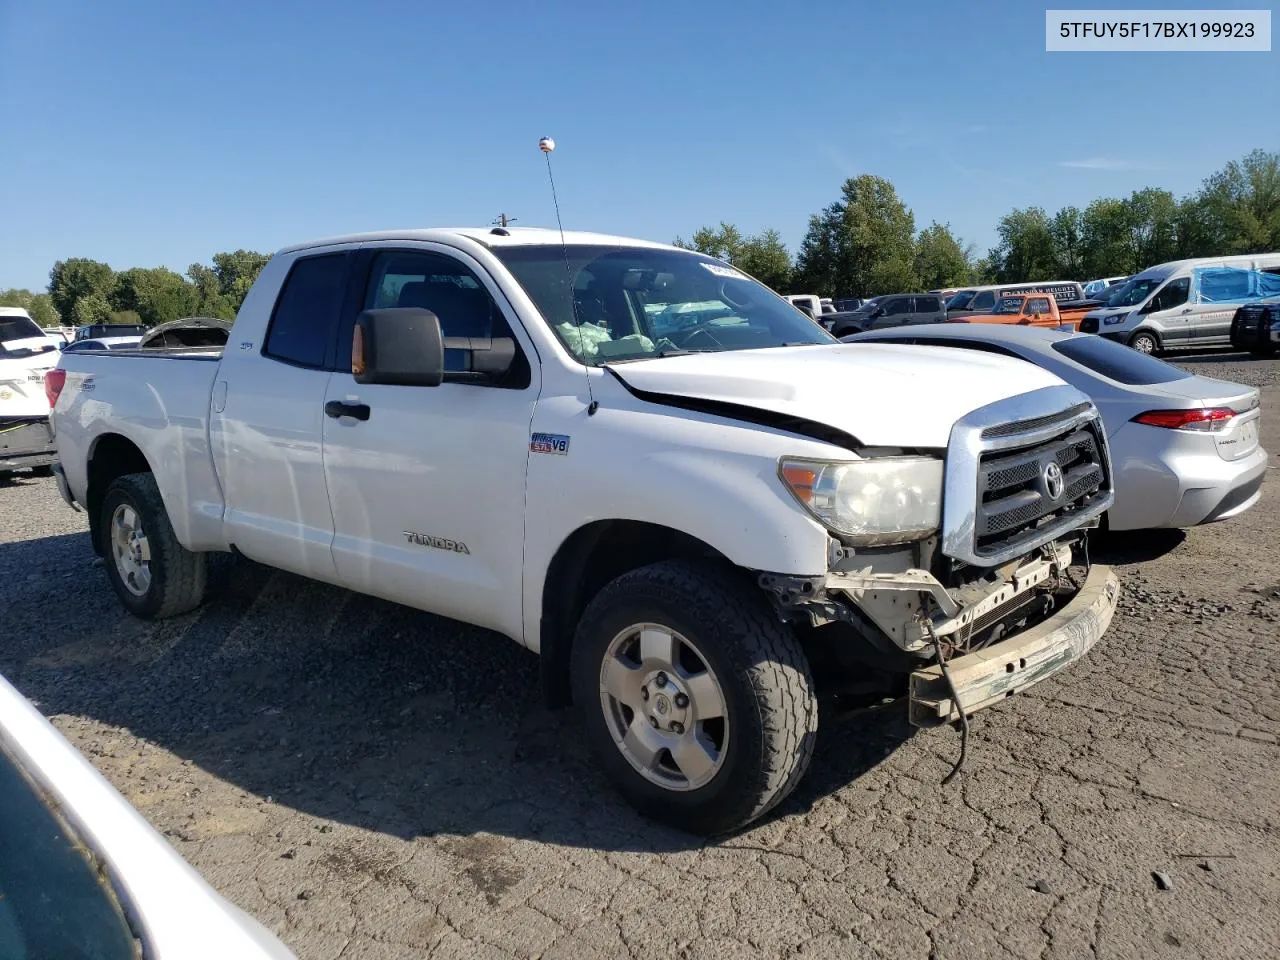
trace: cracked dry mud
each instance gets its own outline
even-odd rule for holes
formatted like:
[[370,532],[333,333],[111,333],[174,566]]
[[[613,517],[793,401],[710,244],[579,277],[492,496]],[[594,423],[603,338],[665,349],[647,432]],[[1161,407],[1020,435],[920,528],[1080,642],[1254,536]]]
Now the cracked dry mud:
[[[960,744],[948,729],[911,736],[898,710],[825,724],[809,778],[774,817],[734,837],[706,845],[638,819],[608,788],[585,755],[571,717],[546,712],[538,701],[536,658],[499,637],[235,560],[216,564],[208,604],[195,614],[152,626],[125,616],[91,558],[83,517],[64,508],[50,479],[0,482],[0,581],[6,589],[1,668],[223,894],[271,927],[305,960],[393,957],[910,957],[959,958],[1263,957],[1280,955],[1280,669],[1273,649],[1280,638],[1280,488],[1273,476],[1258,507],[1243,518],[1180,535],[1129,538],[1108,547],[1125,589],[1113,629],[1079,666],[975,718],[967,771],[947,788],[939,785]],[[1264,385],[1263,445],[1280,452],[1280,364],[1222,356],[1181,360],[1198,371]]]

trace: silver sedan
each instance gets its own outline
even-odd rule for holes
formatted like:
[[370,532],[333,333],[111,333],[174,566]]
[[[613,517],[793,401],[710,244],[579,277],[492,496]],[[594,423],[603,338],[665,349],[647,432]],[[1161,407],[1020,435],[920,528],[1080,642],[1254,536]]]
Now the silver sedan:
[[1160,360],[1096,336],[1017,326],[963,324],[933,324],[862,333],[841,338],[846,341],[865,343],[884,341],[953,347],[1010,355],[1040,366],[1091,396],[1105,422],[1115,474],[1115,502],[1104,522],[1113,530],[1195,526],[1239,515],[1257,503],[1267,467],[1267,454],[1258,442],[1259,390],[1245,385],[1193,375]]

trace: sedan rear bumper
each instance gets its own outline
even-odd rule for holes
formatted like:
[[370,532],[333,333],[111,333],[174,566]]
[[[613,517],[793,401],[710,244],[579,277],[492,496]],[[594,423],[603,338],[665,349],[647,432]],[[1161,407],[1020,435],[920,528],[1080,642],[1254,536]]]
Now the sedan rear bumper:
[[1166,527],[1189,527],[1228,518],[1243,512],[1257,502],[1268,467],[1268,454],[1260,445],[1255,451],[1238,461],[1208,462],[1209,469],[1203,473],[1182,476],[1183,492],[1177,508]]
[[[1002,642],[948,661],[948,670],[958,700],[966,716],[990,706],[1070,666],[1085,655],[1108,629],[1117,605],[1120,591],[1118,578],[1108,566],[1094,564],[1082,588],[1067,605],[1040,624]],[[958,721],[961,712],[937,663],[909,675],[909,714],[912,725],[922,728]]]

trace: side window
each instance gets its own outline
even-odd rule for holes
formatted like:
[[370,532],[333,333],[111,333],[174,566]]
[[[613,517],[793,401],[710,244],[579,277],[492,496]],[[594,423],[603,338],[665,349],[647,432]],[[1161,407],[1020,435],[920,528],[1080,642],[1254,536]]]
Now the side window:
[[885,316],[891,316],[902,315],[910,312],[910,308],[911,299],[906,297],[899,297],[895,298],[891,298],[885,306]]
[[1048,298],[1031,298],[1027,306],[1026,314],[1049,314],[1051,310],[1050,304]]
[[938,313],[943,309],[940,298],[932,296],[915,298],[915,312],[922,314]]
[[263,350],[264,355],[298,366],[321,368],[325,366],[327,345],[332,342],[344,292],[346,253],[339,253],[303,258],[295,262],[285,282],[274,308]]
[[982,291],[974,297],[973,301],[969,305],[971,310],[989,310],[994,307],[996,300],[996,292],[992,291]]
[[1170,309],[1185,304],[1188,300],[1190,285],[1190,277],[1185,277],[1172,280],[1153,298],[1152,312]]
[[[439,318],[444,338],[468,338],[513,337],[507,321],[481,281],[467,266],[447,255],[412,251],[387,251],[378,254],[373,260],[363,302],[363,309],[414,307],[430,310]],[[500,386],[519,388],[529,385],[530,375],[527,361],[517,343],[517,356],[507,377]],[[444,356],[446,372],[466,371],[466,352],[446,348]]]
[[375,258],[364,302],[364,309],[395,307],[416,307],[431,310],[439,318],[444,337],[494,337],[495,320],[499,323],[505,336],[505,325],[492,299],[477,277],[460,262],[441,254],[409,252],[385,252]]

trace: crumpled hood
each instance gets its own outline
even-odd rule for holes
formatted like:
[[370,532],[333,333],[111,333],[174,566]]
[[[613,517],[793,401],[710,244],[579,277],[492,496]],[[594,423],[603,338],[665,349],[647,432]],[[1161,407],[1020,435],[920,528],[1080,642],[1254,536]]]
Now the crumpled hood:
[[692,354],[614,364],[609,368],[627,385],[636,391],[753,407],[826,424],[853,436],[866,446],[945,448],[955,421],[973,410],[1016,395],[1064,383],[1059,378],[1028,362],[991,354],[943,348],[884,343],[839,344]]

